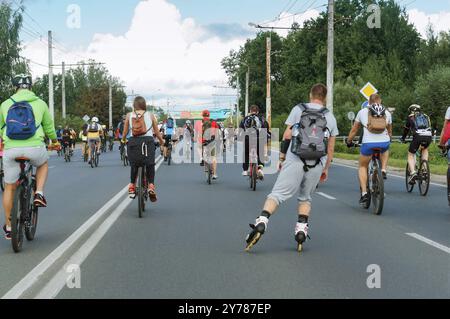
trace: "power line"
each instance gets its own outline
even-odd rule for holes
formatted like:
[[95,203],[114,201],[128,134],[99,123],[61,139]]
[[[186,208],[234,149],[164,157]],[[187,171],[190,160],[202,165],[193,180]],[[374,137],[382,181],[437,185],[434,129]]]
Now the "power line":
[[312,8],[311,7],[318,1],[316,0],[315,0],[306,10],[289,15],[281,17],[277,19],[272,20],[267,22],[261,23],[263,25],[267,25],[267,24],[279,21],[290,18],[296,16],[301,15],[311,10],[319,9],[319,8],[327,6],[327,4],[323,4],[319,6]]

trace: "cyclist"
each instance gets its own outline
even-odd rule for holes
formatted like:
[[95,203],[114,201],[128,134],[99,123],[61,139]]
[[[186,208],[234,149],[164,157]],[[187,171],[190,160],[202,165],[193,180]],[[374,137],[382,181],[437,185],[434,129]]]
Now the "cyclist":
[[95,148],[98,155],[100,154],[101,138],[103,134],[103,131],[101,125],[99,124],[99,120],[97,117],[93,117],[91,121],[91,123],[88,127],[87,131],[88,145],[89,145],[88,152],[89,164],[91,164],[91,144],[95,144],[96,148]]
[[421,111],[421,105],[414,104],[409,107],[409,112],[410,114],[406,120],[403,136],[402,135],[401,140],[404,144],[406,142],[406,138],[411,131],[413,139],[410,145],[408,153],[408,162],[410,174],[409,184],[414,185],[417,178],[417,172],[415,171],[416,163],[416,153],[421,147],[422,151],[422,159],[428,162],[429,154],[428,149],[432,141],[432,134],[431,123],[429,117]]
[[172,141],[172,140],[175,135],[175,121],[170,115],[164,126],[164,139],[165,141],[163,151],[164,156],[164,160],[167,161],[168,159],[168,149],[169,145]]
[[65,155],[66,148],[70,148],[71,146],[71,132],[68,125],[66,125],[62,132],[62,146],[63,152]]
[[136,196],[136,181],[139,167],[146,166],[146,180],[148,184],[148,190],[150,199],[153,203],[157,201],[156,189],[154,184],[155,178],[155,144],[153,136],[155,134],[161,144],[165,141],[159,132],[156,117],[151,113],[146,111],[147,107],[147,103],[143,97],[136,97],[134,101],[134,112],[127,114],[123,132],[124,136],[130,136],[128,143],[128,153],[131,169],[131,182],[129,185],[129,195],[133,200]]
[[190,154],[190,150],[192,149],[192,145],[194,137],[194,130],[192,126],[192,124],[190,120],[187,120],[184,129],[183,137],[185,145],[186,151],[185,149],[185,154]]
[[[247,250],[257,243],[262,235],[266,232],[270,217],[274,214],[281,204],[291,198],[299,191],[298,221],[295,228],[295,237],[300,249],[308,237],[309,227],[309,218],[311,211],[312,195],[321,179],[325,181],[328,177],[328,172],[332,162],[336,137],[339,133],[335,117],[325,108],[326,103],[327,89],[324,84],[315,84],[310,91],[310,103],[297,105],[293,108],[285,123],[287,127],[284,134],[280,152],[280,162],[281,170],[272,192],[267,198],[261,215],[251,227],[252,231],[247,237]],[[314,125],[308,125],[303,128],[301,136],[306,136],[310,132],[315,132],[315,147],[301,148],[302,144],[294,130],[305,121]],[[318,154],[317,149],[322,150]],[[321,119],[315,121],[316,117]]]
[[[261,130],[266,130],[266,135],[268,132],[268,124],[264,117],[260,113],[260,109],[258,105],[253,105],[250,109],[250,114],[243,119],[240,124],[241,133],[247,133],[245,137],[245,147],[244,151],[245,159],[243,165],[243,171],[242,176],[249,176],[250,156],[250,141],[253,136],[252,141],[256,139],[256,149],[258,161],[258,177],[263,180],[264,176],[264,172],[263,171],[264,165],[260,157],[260,148]],[[256,138],[254,135],[256,132]]]
[[[353,140],[361,126],[363,127],[364,133],[361,149],[361,153],[359,163],[359,178],[361,189],[360,205],[366,205],[370,199],[367,188],[368,171],[368,167],[373,155],[377,149],[381,149],[381,154],[382,170],[383,178],[387,179],[387,168],[389,156],[389,152],[392,136],[392,115],[383,105],[376,103],[364,109],[359,112],[355,120],[355,123],[346,141],[348,147],[354,147]],[[381,98],[377,95],[376,101],[381,102]]]
[[[10,218],[16,187],[16,183],[20,174],[20,165],[15,160],[20,157],[29,159],[31,164],[36,167],[36,192],[33,199],[35,207],[47,207],[47,202],[44,196],[44,189],[48,174],[48,153],[44,141],[46,135],[52,142],[52,148],[59,148],[60,146],[52,119],[46,103],[39,98],[31,91],[32,85],[32,79],[30,75],[21,74],[14,77],[12,83],[16,89],[16,93],[9,99],[1,104],[0,111],[0,131],[4,144],[5,151],[3,161],[6,187],[3,196],[3,204],[5,213],[6,223],[3,228],[6,239],[11,239],[11,225]],[[18,108],[12,107],[20,104],[32,112],[24,112],[29,114],[28,118],[33,125],[26,136],[21,136],[19,140],[14,133],[20,130],[13,120],[17,116]]]
[[82,157],[84,160],[85,152],[87,152],[88,141],[87,136],[87,124],[85,124],[79,134],[79,139],[81,139],[82,143]]
[[107,143],[107,127],[106,125],[102,125],[102,129],[103,133],[101,136],[101,143],[102,149],[103,147],[106,151]]
[[70,143],[71,151],[72,155],[75,150],[76,145],[77,135],[76,131],[73,128],[69,128],[70,132]]
[[202,149],[202,155],[206,146],[208,146],[209,157],[211,158],[212,169],[213,175],[212,177],[214,181],[218,179],[217,170],[216,147],[211,147],[209,145],[216,142],[216,138],[219,128],[218,123],[210,118],[210,113],[207,109],[202,112],[203,121],[202,119],[202,137],[201,141]]

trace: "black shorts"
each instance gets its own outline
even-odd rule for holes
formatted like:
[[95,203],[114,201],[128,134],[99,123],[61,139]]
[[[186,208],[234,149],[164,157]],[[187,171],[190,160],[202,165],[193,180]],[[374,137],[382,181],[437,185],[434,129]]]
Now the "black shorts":
[[165,141],[165,145],[163,146],[168,147],[170,143],[172,140],[172,135],[165,135],[164,137]]
[[409,149],[409,153],[414,154],[416,154],[420,147],[422,147],[425,149],[427,149],[430,145],[432,141],[432,137],[430,136],[423,136],[415,135],[413,138],[413,140],[410,145]]
[[133,137],[129,139],[127,146],[128,155],[131,166],[140,166],[138,167],[149,165],[155,165],[155,145],[153,137],[143,136],[145,137]]

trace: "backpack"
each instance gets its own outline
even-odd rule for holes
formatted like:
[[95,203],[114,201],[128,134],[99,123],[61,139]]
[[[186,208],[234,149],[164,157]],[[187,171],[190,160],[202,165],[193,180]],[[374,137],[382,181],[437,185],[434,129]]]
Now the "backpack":
[[263,125],[259,117],[255,115],[250,115],[252,116],[249,116],[245,119],[244,124],[245,129],[250,129],[252,128],[257,129],[261,129]]
[[204,140],[209,141],[211,140],[211,135],[212,121],[210,120],[206,120],[208,121],[203,121],[202,128],[202,135]]
[[96,123],[91,123],[88,127],[88,132],[92,133],[96,133],[99,132],[99,125]]
[[382,117],[373,117],[369,109],[368,114],[368,121],[367,128],[371,134],[382,134],[386,131],[387,127],[387,119],[386,114]]
[[36,126],[34,113],[31,105],[27,101],[17,102],[12,99],[13,104],[8,111],[7,116],[6,122],[3,128],[6,127],[6,136],[12,140],[26,140],[33,137],[40,126]]
[[174,121],[172,119],[168,119],[166,126],[166,128],[171,129],[175,128],[174,127]]
[[420,136],[431,136],[431,125],[430,120],[428,116],[422,113],[420,113],[414,117],[414,125],[415,133],[419,135]]
[[145,135],[149,132],[151,128],[147,129],[145,121],[145,116],[146,112],[144,112],[141,116],[139,113],[135,112],[135,117],[131,117],[132,125],[132,133],[134,137],[137,137]]
[[[323,157],[327,155],[328,148],[327,143],[327,137],[326,132],[328,131],[327,124],[326,115],[329,111],[328,109],[324,108],[318,110],[309,108],[306,104],[297,105],[302,111],[300,122],[296,124],[292,127],[292,131],[291,152],[299,157],[305,163],[304,168],[306,172],[311,168],[317,167]],[[306,165],[306,160],[315,160],[316,164],[312,166],[310,165]]]

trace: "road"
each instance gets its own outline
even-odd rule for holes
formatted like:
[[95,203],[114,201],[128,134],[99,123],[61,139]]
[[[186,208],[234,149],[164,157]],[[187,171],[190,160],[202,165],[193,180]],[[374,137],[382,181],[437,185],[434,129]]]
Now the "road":
[[[287,202],[271,220],[267,234],[250,254],[244,252],[244,239],[249,230],[248,225],[259,215],[264,200],[274,183],[277,175],[269,175],[255,192],[250,191],[238,164],[220,165],[218,181],[209,187],[198,164],[168,165],[162,163],[157,170],[158,203],[151,206],[143,219],[137,219],[137,202],[126,199],[124,188],[128,182],[129,169],[122,167],[116,152],[103,155],[98,169],[89,168],[76,157],[75,162],[66,165],[61,158],[52,157],[47,196],[51,207],[42,211],[36,242],[25,244],[24,251],[17,255],[13,254],[9,242],[0,241],[0,295],[32,298],[170,298],[275,298],[450,298],[450,210],[447,205],[445,188],[433,184],[427,198],[405,192],[403,179],[390,176],[386,186],[387,197],[383,216],[376,216],[358,206],[358,188],[355,169],[337,165],[332,168],[330,179],[314,196],[313,214],[311,220],[311,239],[301,255],[296,252],[293,232],[297,218],[295,199]],[[56,258],[48,257],[89,219],[114,197],[118,200],[105,207],[103,216]],[[66,284],[67,274],[65,264],[80,264],[79,276],[81,288],[69,289]],[[368,289],[369,265],[378,265],[381,272],[381,289]]]

